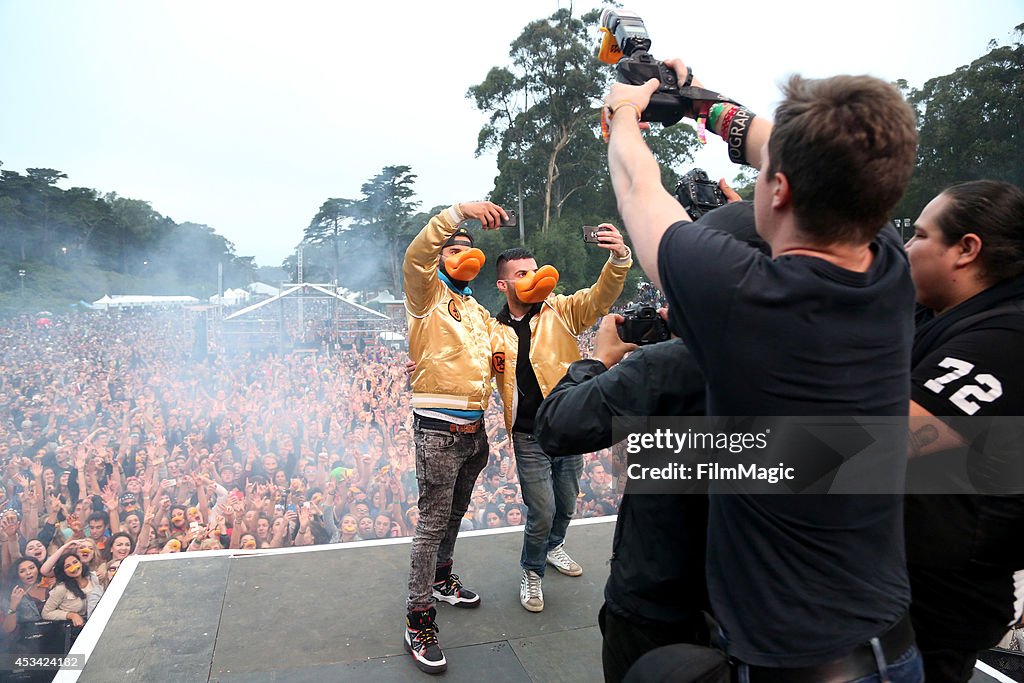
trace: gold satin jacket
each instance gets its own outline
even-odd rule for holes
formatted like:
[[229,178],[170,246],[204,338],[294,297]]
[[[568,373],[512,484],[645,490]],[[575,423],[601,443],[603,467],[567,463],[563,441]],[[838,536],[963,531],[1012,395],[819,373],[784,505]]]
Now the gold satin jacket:
[[[570,364],[580,359],[578,336],[605,315],[621,294],[632,260],[630,252],[624,259],[611,258],[603,267],[596,284],[569,295],[549,295],[541,305],[541,310],[530,319],[531,339],[529,360],[532,364],[542,394],[545,398],[565,374]],[[519,339],[513,327],[494,321],[491,334],[491,370],[497,381],[504,408],[505,427],[510,433],[514,424],[518,402],[518,393],[516,387],[516,369]]]
[[463,220],[456,205],[434,216],[413,240],[406,251],[403,266],[410,358],[417,366],[411,377],[413,392],[411,407],[424,409],[486,410],[490,395],[490,357],[489,334],[494,321],[487,310],[472,297],[456,293],[439,278],[439,262],[442,246]]

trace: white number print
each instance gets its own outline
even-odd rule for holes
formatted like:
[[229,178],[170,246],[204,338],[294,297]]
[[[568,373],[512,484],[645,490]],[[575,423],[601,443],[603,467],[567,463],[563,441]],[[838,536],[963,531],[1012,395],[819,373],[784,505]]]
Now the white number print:
[[[979,373],[972,378],[974,383],[963,386],[951,396],[950,401],[968,415],[974,415],[980,408],[979,402],[991,402],[1001,397],[1003,393],[1001,382],[991,374]],[[939,395],[952,382],[968,375],[974,368],[974,364],[952,357],[946,357],[939,363],[939,367],[951,369],[949,373],[925,382],[924,387]]]

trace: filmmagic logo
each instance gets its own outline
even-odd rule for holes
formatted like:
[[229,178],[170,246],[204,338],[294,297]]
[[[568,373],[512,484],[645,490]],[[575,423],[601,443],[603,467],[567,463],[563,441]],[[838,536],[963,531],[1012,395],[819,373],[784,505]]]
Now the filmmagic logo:
[[784,463],[769,467],[752,464],[740,464],[733,466],[723,466],[717,463],[702,463],[694,465],[687,465],[680,463],[671,463],[662,467],[645,467],[637,463],[628,465],[627,476],[633,480],[714,481],[744,480],[749,481],[763,481],[771,484],[796,480],[795,467],[786,467]]

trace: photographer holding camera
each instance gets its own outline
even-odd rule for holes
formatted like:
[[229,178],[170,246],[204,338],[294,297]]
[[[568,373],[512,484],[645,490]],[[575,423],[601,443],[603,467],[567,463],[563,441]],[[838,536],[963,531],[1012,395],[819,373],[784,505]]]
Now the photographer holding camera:
[[[636,86],[617,82],[605,98],[610,170],[619,209],[644,271],[667,294],[673,330],[683,338],[707,379],[708,415],[905,416],[908,412],[914,291],[899,236],[886,222],[914,170],[916,133],[914,113],[893,86],[867,76],[840,76],[819,80],[791,77],[773,123],[704,88],[681,61],[668,62],[678,83],[697,89],[698,98],[677,97],[679,114],[707,121],[708,129],[726,140],[731,158],[760,168],[754,199],[756,229],[772,249],[770,257],[715,230],[714,213],[701,225],[693,225],[684,208],[662,187],[658,164],[644,142],[639,123],[652,97],[664,84],[655,78]],[[902,509],[900,496],[736,495],[710,495],[707,576],[711,604],[741,681],[921,681],[921,662],[907,614],[911,594],[902,551]]]
[[[711,642],[703,613],[709,609],[704,567],[708,506],[705,485],[684,495],[635,494],[627,478],[618,512],[609,577],[604,590],[605,602],[598,617],[602,635],[602,661],[605,683],[618,683],[641,656],[655,648],[681,642],[705,647]],[[645,419],[649,416],[689,416],[705,414],[705,381],[696,362],[680,338],[639,347],[623,341],[623,316],[609,315],[603,319],[595,341],[594,358],[576,361],[538,409],[535,432],[541,447],[554,456],[608,449],[614,443],[613,418],[621,417]],[[753,208],[723,183],[722,188],[733,203],[714,212],[715,225],[736,239],[764,248],[754,229]],[[667,310],[658,311],[667,319]],[[706,215],[698,221],[712,220]]]
[[581,576],[583,569],[564,550],[565,533],[575,512],[583,463],[582,454],[554,459],[539,446],[533,432],[537,408],[566,371],[570,363],[580,359],[578,335],[600,319],[620,295],[633,258],[619,231],[606,223],[596,232],[597,246],[612,252],[594,285],[569,295],[552,294],[558,275],[550,265],[539,268],[531,252],[521,247],[504,251],[497,260],[497,288],[506,295],[506,303],[496,317],[498,323],[491,335],[492,366],[502,398],[506,428],[512,439],[523,500],[528,507],[521,560],[520,603],[526,610],[539,613],[544,607],[542,581],[548,563],[567,576]]

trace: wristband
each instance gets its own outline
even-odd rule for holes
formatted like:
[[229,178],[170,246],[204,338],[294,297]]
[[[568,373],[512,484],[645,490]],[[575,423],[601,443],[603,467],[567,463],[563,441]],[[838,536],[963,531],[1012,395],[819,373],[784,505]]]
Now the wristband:
[[624,101],[617,103],[613,106],[609,106],[609,118],[613,118],[616,113],[621,109],[628,106],[633,108],[636,112],[638,122],[642,117],[642,111],[638,105],[630,101]]
[[610,136],[610,127],[609,123],[615,112],[625,106],[632,106],[635,110],[637,114],[637,122],[642,118],[642,112],[637,104],[627,101],[616,103],[614,109],[608,105],[601,108],[601,133],[603,141],[608,144]]
[[723,136],[728,145],[729,159],[735,163],[749,165],[745,153],[746,136],[749,130],[754,114],[745,108],[741,107],[734,114],[727,130],[723,128]]
[[728,106],[723,112],[717,121],[718,125],[716,132],[723,140],[727,142],[727,132],[732,120],[740,108],[737,106]]
[[715,103],[709,108],[708,115],[707,127],[716,134],[718,134],[718,124],[720,116],[727,107],[727,104],[723,103]]

